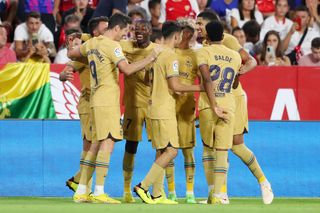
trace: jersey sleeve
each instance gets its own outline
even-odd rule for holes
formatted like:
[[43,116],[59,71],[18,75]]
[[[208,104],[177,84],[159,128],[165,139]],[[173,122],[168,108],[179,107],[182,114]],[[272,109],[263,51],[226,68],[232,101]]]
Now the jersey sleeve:
[[132,45],[131,46],[132,42],[131,41],[125,40],[120,40],[120,42],[119,42],[123,52],[125,54],[130,51],[128,50],[130,49]]
[[176,57],[170,57],[165,64],[166,79],[167,78],[175,76],[179,76],[179,65],[178,58]]
[[118,44],[114,45],[110,50],[112,52],[109,52],[110,60],[117,66],[120,61],[125,60],[125,57],[122,50],[121,46]]
[[242,47],[238,41],[235,37],[229,34],[224,33],[223,45],[224,45],[230,49],[231,49],[235,51],[239,52]]
[[200,67],[202,65],[209,65],[208,59],[207,57],[208,53],[207,55],[205,50],[204,49],[204,48],[201,49],[196,52],[196,58],[198,67]]
[[87,57],[87,53],[86,48],[87,50],[88,41],[84,43],[80,46],[80,54],[85,57]]
[[80,39],[85,42],[89,40],[90,38],[91,40],[91,35],[86,33],[82,33],[81,36],[81,38]]
[[82,63],[77,61],[71,61],[67,63],[67,65],[72,67],[75,71],[78,71],[84,68],[85,66],[86,65]]

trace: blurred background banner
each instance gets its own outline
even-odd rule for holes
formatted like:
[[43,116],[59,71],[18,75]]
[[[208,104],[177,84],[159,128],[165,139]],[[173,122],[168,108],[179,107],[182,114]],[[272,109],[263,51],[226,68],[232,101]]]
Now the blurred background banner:
[[0,74],[0,119],[7,118],[34,119],[34,118],[39,119],[56,118],[56,114],[54,109],[50,87],[50,76],[49,78],[50,68],[49,64],[39,64],[41,63],[33,64],[20,63],[18,64],[8,64],[1,69]]
[[[0,69],[0,118],[20,118],[22,119],[35,118],[79,119],[77,108],[80,92],[80,83],[78,74],[75,72],[75,77],[73,82],[60,82],[59,75],[65,65],[51,65],[38,63],[32,64],[18,63],[20,64],[8,64]],[[316,98],[320,92],[319,84],[320,80],[320,67],[275,67],[259,66],[254,70],[245,75],[241,76],[241,81],[246,93],[248,102],[249,120],[320,120],[320,99]],[[123,75],[120,75],[120,79],[121,95],[123,95]],[[122,105],[122,112],[125,110]]]

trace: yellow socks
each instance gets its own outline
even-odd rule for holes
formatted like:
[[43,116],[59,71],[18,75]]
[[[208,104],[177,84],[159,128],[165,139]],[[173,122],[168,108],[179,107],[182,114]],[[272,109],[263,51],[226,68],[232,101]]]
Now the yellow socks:
[[83,159],[80,163],[82,167],[81,176],[79,183],[83,185],[87,185],[92,176],[95,167],[96,155],[91,152],[87,152],[87,153],[84,160]]
[[156,178],[154,183],[153,186],[153,195],[154,197],[158,197],[162,195],[164,191],[163,186],[164,186],[164,182],[165,170],[163,169],[161,173],[158,177],[159,178]]
[[168,192],[171,193],[175,193],[175,180],[174,178],[175,174],[174,161],[171,161],[168,165],[165,170],[167,182],[168,184]]
[[109,165],[110,159],[110,155],[111,153],[107,151],[102,150],[98,150],[100,151],[98,152],[95,165],[96,165],[96,181],[95,185],[104,186],[105,178],[108,172]]
[[195,161],[193,152],[193,148],[189,148],[191,149],[184,149],[182,150],[184,157],[184,165],[186,177],[186,191],[190,193],[194,191],[194,181],[195,165]]
[[210,189],[212,187],[214,183],[213,171],[215,160],[214,151],[208,147],[204,146],[203,145],[203,150],[202,161],[205,173],[207,183]]
[[80,169],[74,176],[74,181],[77,183],[79,183],[81,175],[81,171],[83,170],[83,165],[81,163],[85,158],[85,157],[87,153],[86,151],[82,151],[81,155],[80,164]]
[[151,168],[148,173],[144,179],[141,183],[141,187],[145,190],[148,190],[150,186],[154,184],[157,178],[164,173],[164,168],[155,163],[154,162]]
[[215,174],[214,183],[214,190],[213,190],[216,195],[221,193],[222,186],[225,182],[228,164],[228,151],[222,151],[216,150],[216,162],[214,168],[214,176]]
[[245,144],[240,144],[238,145],[234,145],[232,148],[233,153],[239,157],[248,167],[254,176],[255,176],[259,183],[266,181],[266,179],[263,172],[258,163],[254,155],[251,150],[247,148]]
[[135,154],[131,154],[127,152],[125,152],[123,160],[123,167],[124,185],[124,192],[127,193],[131,192],[131,185],[132,177],[133,173],[134,163]]

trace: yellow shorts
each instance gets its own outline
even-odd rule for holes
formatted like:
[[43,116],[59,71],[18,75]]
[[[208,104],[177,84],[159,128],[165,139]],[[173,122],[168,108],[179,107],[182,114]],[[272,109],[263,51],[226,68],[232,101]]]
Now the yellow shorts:
[[142,134],[143,124],[145,123],[148,139],[149,140],[151,140],[150,119],[147,118],[147,108],[142,108],[133,107],[131,108],[126,108],[124,115],[124,122],[123,127],[124,133],[124,137],[126,140],[135,141],[141,141],[142,139]]
[[82,137],[84,140],[84,138],[89,141],[92,141],[91,123],[91,114],[89,113],[85,113],[87,114],[79,114],[80,120],[81,129],[82,133]]
[[216,98],[218,105],[224,108],[228,113],[229,120],[230,121],[226,122],[221,119],[213,112],[211,108],[202,109],[199,113],[199,118],[200,132],[204,145],[211,148],[220,149],[229,149],[232,147],[233,139],[234,117],[235,106],[234,97],[228,96],[231,98]]
[[248,119],[247,103],[244,95],[240,96],[236,96],[235,99],[236,106],[235,115],[234,131],[234,135],[238,135],[246,133],[248,133],[249,130]]
[[100,106],[98,107],[93,107],[92,110],[92,132],[93,142],[103,140],[108,138],[112,138],[115,141],[119,141],[123,139],[123,134],[122,127],[120,121],[121,116],[120,115],[120,108],[119,106],[111,107]]
[[179,113],[180,114],[177,114],[178,133],[179,141],[179,147],[182,148],[191,148],[195,146],[196,142],[196,130],[193,115],[189,120],[190,116],[184,116],[183,113]]
[[152,144],[153,148],[157,149],[162,149],[166,148],[169,144],[169,142],[171,146],[175,148],[179,148],[178,135],[177,126],[177,122],[175,118],[171,119],[151,119],[151,124]]

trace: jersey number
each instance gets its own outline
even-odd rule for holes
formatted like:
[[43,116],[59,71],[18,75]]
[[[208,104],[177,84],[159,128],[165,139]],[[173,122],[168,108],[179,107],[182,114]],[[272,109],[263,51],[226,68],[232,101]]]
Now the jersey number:
[[[220,81],[218,84],[218,90],[221,92],[229,93],[231,90],[232,83],[234,79],[235,75],[235,73],[233,69],[229,67],[226,67],[226,68],[222,70],[222,76]],[[218,65],[211,65],[209,69],[211,76],[211,80],[214,81],[218,79],[220,75],[221,69]]]
[[96,69],[96,65],[94,61],[90,61],[89,65],[90,67],[91,74],[96,83],[97,86],[98,84],[98,82]]

